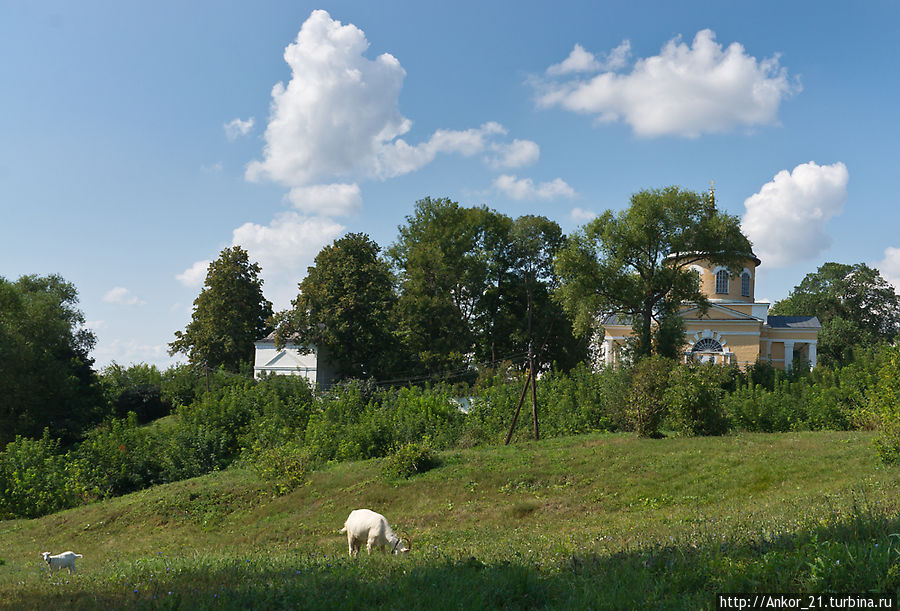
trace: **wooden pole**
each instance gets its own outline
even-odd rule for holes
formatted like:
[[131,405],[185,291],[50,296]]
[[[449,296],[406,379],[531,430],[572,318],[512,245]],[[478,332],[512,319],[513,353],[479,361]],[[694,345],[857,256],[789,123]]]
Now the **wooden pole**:
[[531,381],[532,403],[533,427],[535,441],[539,440],[539,429],[537,408],[536,387],[536,381],[533,357],[530,362],[530,375]]
[[526,378],[514,415],[511,426],[505,441],[505,445],[509,445],[523,401],[531,379],[531,371]]

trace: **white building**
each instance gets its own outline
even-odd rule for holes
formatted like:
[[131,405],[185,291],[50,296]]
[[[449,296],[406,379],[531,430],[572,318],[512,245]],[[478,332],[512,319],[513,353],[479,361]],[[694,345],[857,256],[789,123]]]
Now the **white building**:
[[331,384],[334,378],[334,372],[326,363],[321,351],[313,347],[308,347],[288,342],[280,351],[275,345],[274,332],[268,336],[255,342],[254,377],[259,378],[264,374],[273,375],[301,375],[307,378],[313,388],[325,388]]

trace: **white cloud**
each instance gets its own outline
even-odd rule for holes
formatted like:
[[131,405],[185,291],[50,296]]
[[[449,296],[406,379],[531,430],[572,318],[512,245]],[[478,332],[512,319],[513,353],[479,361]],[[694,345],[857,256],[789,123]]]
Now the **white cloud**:
[[583,46],[577,43],[568,57],[561,63],[552,65],[546,69],[546,73],[551,76],[557,76],[582,72],[595,72],[603,70],[616,70],[624,67],[630,54],[630,41],[625,40],[602,59],[597,59],[595,55],[585,50]]
[[287,308],[291,299],[297,296],[297,285],[306,275],[307,270],[322,247],[331,242],[345,231],[345,227],[330,219],[319,217],[306,217],[294,212],[280,213],[268,226],[248,222],[233,231],[233,245],[239,245],[247,250],[251,261],[259,262],[265,280],[264,293],[275,305],[277,309]]
[[879,262],[872,264],[879,271],[884,278],[894,286],[896,292],[900,292],[900,248],[894,247],[887,247],[884,252],[884,258]]
[[487,139],[492,136],[506,133],[506,128],[495,122],[489,122],[476,129],[460,130],[437,130],[428,141],[414,146],[408,144],[402,138],[385,145],[379,150],[375,173],[382,178],[394,177],[415,171],[428,164],[440,153],[455,153],[469,157],[484,151],[487,146]]
[[249,180],[269,179],[290,186],[301,186],[337,176],[359,176],[373,173],[381,146],[410,130],[411,122],[399,113],[398,100],[405,72],[397,59],[386,53],[371,61],[364,56],[369,44],[362,30],[351,24],[343,25],[323,10],[315,10],[302,26],[295,41],[285,49],[284,58],[291,69],[291,78],[287,85],[280,82],[273,87],[271,110],[265,136],[264,160],[249,163],[246,174]]
[[516,168],[535,163],[538,159],[540,154],[540,148],[534,141],[515,139],[510,143],[491,143],[490,150],[497,154],[488,158],[489,165],[495,168]]
[[830,246],[832,240],[825,232],[825,224],[831,218],[841,213],[847,196],[846,188],[849,176],[846,166],[840,162],[830,165],[821,166],[811,162],[796,166],[792,172],[782,170],[758,192],[744,201],[746,212],[742,220],[742,229],[753,243],[755,252],[764,262],[765,266],[784,267],[797,261],[815,257]]
[[203,260],[196,262],[190,267],[180,274],[176,275],[176,279],[185,286],[194,288],[202,286],[206,278],[209,265],[212,260]]
[[[486,122],[479,127],[461,130],[439,129],[419,144],[411,144],[401,137],[411,129],[412,122],[400,113],[399,98],[406,72],[395,57],[385,52],[372,60],[365,56],[370,46],[363,31],[351,24],[344,25],[322,10],[315,10],[303,24],[294,42],[285,49],[284,58],[291,70],[290,81],[274,85],[262,159],[249,162],[245,175],[249,181],[271,180],[291,188],[288,199],[303,211],[321,214],[345,214],[359,205],[359,198],[346,188],[348,183],[368,178],[385,179],[416,171],[430,163],[440,154],[456,154],[469,157],[486,152],[494,152],[485,161],[505,167],[515,167],[535,160],[539,149],[536,144],[517,140],[507,145],[496,141],[508,131],[497,122]],[[309,203],[323,196],[336,203],[325,204]],[[328,189],[321,186],[333,182],[343,185],[342,189]]]
[[106,293],[102,301],[113,304],[127,306],[135,306],[144,305],[146,302],[140,299],[128,289],[123,287],[115,287]]
[[[290,307],[290,300],[297,296],[297,285],[303,278],[321,248],[332,241],[344,232],[345,227],[328,218],[304,216],[292,211],[286,211],[278,215],[267,225],[247,222],[233,230],[231,246],[240,246],[247,251],[250,261],[260,264],[265,296],[274,303],[277,310]],[[186,286],[199,287],[204,283],[210,260],[195,262],[188,270],[176,277]]]
[[598,216],[595,212],[576,207],[570,212],[570,216],[573,221],[583,224],[588,222],[592,220]]
[[630,73],[616,72],[625,65],[629,47],[618,47],[601,63],[577,44],[567,60],[548,69],[550,75],[565,75],[583,71],[606,70],[590,78],[573,77],[568,80],[538,79],[534,81],[538,93],[537,105],[544,108],[558,106],[571,111],[595,116],[599,122],[625,121],[640,136],[672,135],[696,137],[703,133],[727,132],[734,128],[777,123],[777,112],[781,101],[802,90],[797,80],[789,78],[786,70],[779,65],[779,55],[761,60],[747,54],[740,43],[733,43],[724,49],[715,39],[715,33],[707,29],[698,32],[690,46],[675,37],[663,47],[659,55],[636,60]]
[[536,185],[531,178],[518,179],[515,175],[500,175],[493,183],[494,188],[512,199],[521,200],[543,199],[548,200],[563,197],[573,197],[575,193],[574,189],[561,179],[557,178],[549,182],[543,182]]
[[228,140],[234,140],[240,136],[246,136],[250,131],[254,125],[255,119],[251,117],[246,121],[236,118],[224,124],[224,129]]
[[294,207],[303,212],[310,214],[328,216],[345,216],[357,211],[362,204],[361,191],[357,184],[333,183],[334,184],[315,185],[303,187],[293,187],[287,197]]

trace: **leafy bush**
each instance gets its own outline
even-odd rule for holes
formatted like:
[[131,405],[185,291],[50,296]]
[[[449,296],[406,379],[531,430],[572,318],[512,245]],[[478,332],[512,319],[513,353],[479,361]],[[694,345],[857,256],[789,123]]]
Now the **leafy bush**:
[[679,433],[686,436],[707,435],[719,435],[728,431],[728,422],[721,405],[724,392],[720,386],[721,372],[712,370],[717,365],[695,366],[678,365],[671,372],[668,386],[664,392],[664,400],[668,410],[669,421],[674,429]]
[[626,399],[626,413],[629,424],[640,437],[656,437],[660,435],[660,427],[666,412],[666,406],[664,394],[667,387],[670,373],[674,365],[673,361],[664,357],[654,355],[640,361],[633,366],[631,374],[631,384]]
[[73,483],[71,468],[66,456],[59,453],[59,442],[49,438],[49,433],[46,429],[41,439],[33,440],[18,436],[0,452],[0,520],[21,517],[32,518],[75,506],[80,502],[80,491]]
[[751,386],[746,388],[742,388],[726,396],[723,400],[723,406],[734,427],[741,430],[761,432],[782,432],[792,430],[792,424],[802,420],[797,417],[797,411],[798,400],[780,388],[770,393],[764,387]]
[[274,483],[276,492],[280,495],[288,493],[303,484],[306,480],[307,473],[311,462],[308,449],[304,447],[298,441],[292,441],[276,447],[253,447],[249,453],[249,462],[263,481]]
[[624,369],[603,368],[599,373],[592,372],[587,365],[581,364],[567,373],[552,371],[540,377],[537,387],[540,423],[542,436],[551,437],[601,430],[614,430],[624,427],[625,415],[622,397],[628,384],[628,371]]
[[892,348],[889,360],[879,370],[875,389],[871,396],[871,411],[879,420],[880,428],[874,442],[876,450],[880,458],[886,463],[892,463],[900,461],[900,350]]
[[132,412],[127,418],[111,420],[91,430],[81,444],[70,454],[79,468],[79,483],[83,488],[101,496],[115,496],[138,490],[167,480],[163,474],[165,470],[164,463],[166,452],[162,442],[146,428],[139,427],[136,415]]
[[[513,369],[512,364],[508,364],[481,379],[473,391],[473,399],[464,423],[464,431],[465,445],[469,446],[485,443],[499,443],[503,441],[512,421],[513,413],[522,390],[525,378],[521,371]],[[526,426],[521,423],[529,421],[520,417],[518,424],[519,428]]]
[[403,444],[382,460],[382,474],[389,479],[401,478],[406,479],[434,468],[437,463],[428,439],[418,442],[410,442]]

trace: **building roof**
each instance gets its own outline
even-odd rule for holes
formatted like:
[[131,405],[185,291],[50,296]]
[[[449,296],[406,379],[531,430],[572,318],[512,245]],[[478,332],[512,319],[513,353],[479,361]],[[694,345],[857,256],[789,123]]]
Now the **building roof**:
[[821,324],[816,316],[781,316],[769,315],[766,322],[770,327],[775,328],[800,329],[821,329]]

